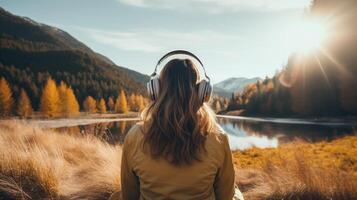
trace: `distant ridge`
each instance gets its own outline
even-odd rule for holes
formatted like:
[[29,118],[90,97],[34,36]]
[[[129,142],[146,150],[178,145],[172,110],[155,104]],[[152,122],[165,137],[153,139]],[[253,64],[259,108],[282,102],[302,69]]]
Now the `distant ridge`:
[[232,77],[218,83],[214,85],[214,92],[219,96],[226,96],[224,97],[230,96],[234,92],[239,92],[243,91],[244,87],[252,83],[254,83],[262,79],[258,77],[251,78],[239,77]]

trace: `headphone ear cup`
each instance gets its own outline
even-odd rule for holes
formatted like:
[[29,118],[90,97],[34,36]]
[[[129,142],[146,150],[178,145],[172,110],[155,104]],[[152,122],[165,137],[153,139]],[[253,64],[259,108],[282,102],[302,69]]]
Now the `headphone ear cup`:
[[213,87],[212,86],[209,81],[203,80],[199,83],[198,84],[198,93],[199,99],[201,103],[208,102],[210,100],[212,92]]
[[159,94],[160,85],[159,84],[159,79],[158,77],[155,77],[151,78],[149,82],[147,84],[147,91],[151,99],[151,100],[155,101],[157,98]]
[[211,98],[213,90],[213,87],[211,83],[206,81],[205,81],[207,85],[207,89],[205,93],[204,100],[204,102],[209,102]]

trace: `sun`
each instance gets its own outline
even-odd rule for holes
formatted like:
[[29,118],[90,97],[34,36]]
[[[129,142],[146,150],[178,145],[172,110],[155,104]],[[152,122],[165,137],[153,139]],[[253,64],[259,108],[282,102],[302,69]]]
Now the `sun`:
[[308,19],[310,20],[304,19],[306,20],[302,20],[291,28],[288,32],[289,45],[291,49],[291,51],[298,53],[311,53],[321,48],[328,35],[327,27],[326,24],[321,21]]

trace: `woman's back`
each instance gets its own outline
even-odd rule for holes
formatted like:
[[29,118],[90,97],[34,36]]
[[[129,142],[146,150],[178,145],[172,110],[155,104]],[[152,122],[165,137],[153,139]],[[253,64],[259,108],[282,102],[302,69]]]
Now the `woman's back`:
[[123,199],[220,199],[232,199],[234,194],[234,172],[231,154],[228,143],[227,136],[221,133],[211,133],[206,136],[205,146],[206,152],[201,152],[200,161],[195,161],[188,165],[174,165],[161,157],[156,159],[144,152],[142,147],[143,141],[143,125],[137,124],[129,131],[125,139],[123,151],[122,169],[121,174]]
[[156,68],[147,87],[151,102],[142,113],[142,122],[131,129],[125,139],[123,147],[122,166],[121,172],[122,194],[124,200],[147,199],[182,199],[186,200],[193,199],[232,199],[234,194],[234,173],[232,159],[227,137],[217,123],[213,112],[206,103],[209,102],[212,90],[209,77],[205,74],[201,76],[193,60],[197,61],[204,68],[201,61],[191,53],[179,50],[167,54],[159,60],[158,65],[165,59],[178,53],[190,56],[190,59],[171,59],[160,72],[160,76],[156,76]]

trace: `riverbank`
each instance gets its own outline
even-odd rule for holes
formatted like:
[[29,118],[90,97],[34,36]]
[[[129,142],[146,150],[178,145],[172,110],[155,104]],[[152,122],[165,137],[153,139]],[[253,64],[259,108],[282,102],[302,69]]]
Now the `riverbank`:
[[[16,122],[0,123],[0,198],[11,199],[106,199],[115,191],[120,190],[120,165],[121,149],[120,145],[110,145],[89,134],[89,135],[58,133],[52,130],[38,128],[32,125]],[[330,142],[323,142],[314,144],[302,143],[281,146],[276,149],[254,149],[233,152],[234,162],[237,169],[236,176],[236,181],[248,200],[253,199],[353,199],[357,198],[356,163],[356,154],[357,141],[356,136],[350,136]]]
[[356,124],[357,122],[357,116],[344,116],[346,115],[340,116],[306,116],[292,115],[288,116],[274,115],[254,114],[250,114],[245,112],[245,110],[233,110],[231,111],[225,111],[217,113],[217,116],[226,116],[232,118],[237,118],[258,119],[265,119],[278,120],[282,119],[287,120],[305,121],[318,123],[320,122],[324,123],[325,122],[342,123],[346,122],[348,123],[352,123]]
[[[41,113],[39,112],[35,112],[30,116],[25,119],[28,120],[45,120],[66,119],[84,119],[103,118],[107,119],[116,118],[126,118],[137,117],[141,114],[139,112],[135,112],[129,111],[131,112],[123,113],[109,113],[111,112],[100,114],[102,113],[93,113],[81,112],[77,115],[68,117],[43,117]],[[18,120],[23,119],[16,116],[14,116],[10,117],[2,118],[2,120]]]
[[80,126],[99,123],[113,122],[122,121],[136,121],[140,120],[139,113],[135,112],[131,112],[124,114],[93,114],[81,113],[79,116],[67,118],[51,118],[33,117],[26,119],[14,118],[4,119],[0,119],[0,123],[7,123],[15,121],[19,123],[23,123],[44,128],[56,128],[67,127]]
[[235,119],[244,121],[259,122],[277,123],[280,124],[293,124],[310,125],[314,125],[335,126],[343,126],[348,125],[353,126],[357,126],[357,119],[352,117],[348,118],[288,118],[266,117],[255,117],[251,116],[251,117],[235,115],[217,115],[218,118]]

